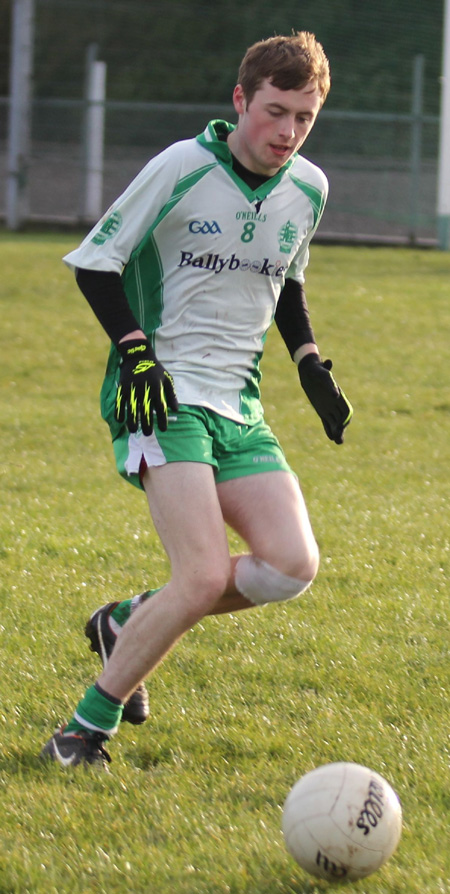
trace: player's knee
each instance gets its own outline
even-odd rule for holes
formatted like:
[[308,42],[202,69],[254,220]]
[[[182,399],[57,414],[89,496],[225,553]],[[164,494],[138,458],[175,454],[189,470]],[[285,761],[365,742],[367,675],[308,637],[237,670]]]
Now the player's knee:
[[299,578],[303,580],[307,580],[311,583],[315,578],[319,569],[319,550],[316,541],[312,540],[307,551],[302,557],[297,560],[294,567],[290,566],[289,570],[285,569],[289,575]]
[[250,556],[241,556],[236,564],[235,575],[235,585],[239,592],[248,600],[256,605],[262,605],[272,602],[286,601],[297,597],[309,587],[317,571],[317,565],[311,561],[308,568],[304,565],[303,577],[291,576],[280,571],[263,560]]
[[230,566],[226,563],[217,562],[216,564],[204,567],[202,571],[185,577],[183,581],[184,604],[187,612],[192,612],[192,623],[207,614],[219,600],[225,591],[229,580]]
[[286,576],[292,578],[311,584],[317,575],[319,567],[319,552],[318,545],[312,535],[308,540],[303,543],[301,550],[294,545],[286,544],[285,548],[280,548],[276,554],[276,561],[274,558],[274,554],[265,556],[268,565],[275,567]]

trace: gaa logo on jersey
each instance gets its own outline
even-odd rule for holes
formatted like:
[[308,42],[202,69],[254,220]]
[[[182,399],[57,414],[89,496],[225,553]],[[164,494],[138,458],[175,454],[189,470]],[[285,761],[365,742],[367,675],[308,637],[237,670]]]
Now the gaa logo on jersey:
[[191,233],[196,234],[200,233],[203,234],[216,234],[222,232],[218,223],[214,219],[212,222],[195,220],[190,223],[188,228]]
[[103,222],[99,230],[92,239],[92,242],[99,245],[103,245],[106,241],[114,236],[120,228],[122,224],[122,217],[119,211],[115,211],[107,216]]

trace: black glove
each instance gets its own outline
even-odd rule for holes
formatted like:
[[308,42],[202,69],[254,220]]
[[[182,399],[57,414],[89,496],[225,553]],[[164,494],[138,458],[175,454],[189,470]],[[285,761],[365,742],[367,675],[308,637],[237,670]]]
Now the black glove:
[[321,419],[328,438],[338,444],[343,444],[343,429],[349,424],[353,414],[353,409],[346,397],[336,383],[331,373],[332,361],[328,360],[322,362],[317,354],[311,353],[303,357],[298,366],[299,375],[301,384],[309,400]]
[[158,426],[161,431],[167,431],[167,407],[175,411],[179,408],[175,393],[173,379],[158,360],[149,342],[143,339],[124,341],[117,346],[122,358],[115,408],[115,417],[121,424],[125,421],[130,432],[135,433],[140,425],[144,435],[151,435],[153,428],[153,413],[156,414]]

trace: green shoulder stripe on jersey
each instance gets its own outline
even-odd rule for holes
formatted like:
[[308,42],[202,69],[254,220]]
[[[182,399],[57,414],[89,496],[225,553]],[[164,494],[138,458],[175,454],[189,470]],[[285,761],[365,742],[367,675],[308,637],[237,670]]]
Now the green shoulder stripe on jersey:
[[199,180],[215,167],[217,167],[217,162],[214,162],[197,169],[181,178],[176,185],[170,197],[159,213],[157,217],[137,247],[131,255],[130,261],[134,260],[136,256],[140,254],[146,243],[150,235],[164,218],[172,209],[189,191]]
[[289,175],[292,181],[297,187],[303,191],[310,201],[314,212],[314,226],[322,215],[325,203],[325,196],[322,190],[300,180],[290,173]]
[[217,166],[217,162],[213,162],[194,171],[179,180],[170,198],[159,214],[151,229],[154,230],[171,209],[182,199],[197,182],[212,169]]

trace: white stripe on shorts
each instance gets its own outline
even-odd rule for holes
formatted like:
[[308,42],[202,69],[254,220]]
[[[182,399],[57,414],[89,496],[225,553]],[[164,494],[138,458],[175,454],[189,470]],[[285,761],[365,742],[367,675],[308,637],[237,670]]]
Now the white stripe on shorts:
[[130,434],[128,440],[128,456],[125,465],[125,469],[128,475],[139,474],[142,458],[144,458],[147,467],[152,467],[161,466],[166,463],[166,459],[154,433],[148,436],[144,436],[141,432],[136,434]]

